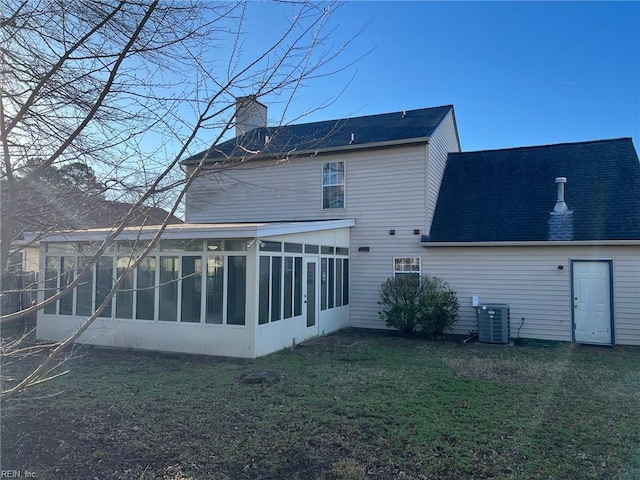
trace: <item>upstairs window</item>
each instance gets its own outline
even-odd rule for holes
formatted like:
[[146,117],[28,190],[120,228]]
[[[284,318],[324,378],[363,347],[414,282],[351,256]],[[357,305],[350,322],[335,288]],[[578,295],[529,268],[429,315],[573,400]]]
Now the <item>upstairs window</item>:
[[345,166],[343,161],[338,162],[323,162],[322,191],[323,196],[322,203],[322,209],[331,209],[344,208],[345,194]]

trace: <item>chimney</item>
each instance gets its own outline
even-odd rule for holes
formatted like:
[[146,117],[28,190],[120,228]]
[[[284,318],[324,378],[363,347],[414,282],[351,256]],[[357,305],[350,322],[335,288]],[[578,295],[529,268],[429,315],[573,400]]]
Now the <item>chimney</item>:
[[569,209],[565,201],[564,194],[564,186],[567,181],[566,177],[557,177],[555,181],[557,185],[557,199],[553,210],[550,214],[548,238],[549,241],[568,241],[573,240],[574,233],[573,228],[573,211]]
[[235,125],[236,123],[236,136],[241,136],[257,128],[263,127],[267,127],[267,107],[258,101],[256,95],[248,95],[250,96],[238,97],[236,100]]

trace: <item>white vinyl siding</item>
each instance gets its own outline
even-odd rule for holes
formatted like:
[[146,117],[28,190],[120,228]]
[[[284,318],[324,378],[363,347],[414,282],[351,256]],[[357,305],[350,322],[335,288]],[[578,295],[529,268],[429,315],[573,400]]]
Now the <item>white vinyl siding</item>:
[[[424,193],[426,188],[425,167],[425,146],[414,146],[374,151],[362,151],[332,156],[296,158],[285,161],[258,160],[223,172],[207,171],[194,181],[187,194],[186,221],[190,223],[219,223],[346,218],[359,218],[383,225],[389,224],[389,216],[403,218],[411,217],[411,224],[424,230],[424,214],[421,218],[415,219],[415,213],[424,212]],[[330,161],[344,161],[349,170],[345,185],[348,197],[345,208],[323,210],[321,202],[322,194],[322,163]],[[407,213],[399,211],[400,207],[407,209]]]
[[440,277],[447,281],[456,292],[460,301],[460,319],[455,329],[455,333],[466,334],[471,330],[476,330],[476,313],[471,304],[471,297],[477,294],[481,303],[506,303],[510,305],[511,323],[511,337],[516,337],[571,341],[572,315],[570,260],[613,260],[615,343],[620,344],[640,345],[640,246],[552,246],[534,247],[426,247],[423,256],[423,273]]
[[426,234],[430,230],[431,222],[433,218],[448,155],[449,152],[460,152],[459,142],[455,125],[453,110],[451,110],[434,132],[429,141],[427,170],[428,174],[427,191],[427,207]]
[[39,272],[39,257],[40,253],[37,248],[27,247],[25,250],[25,271],[35,272]]
[[613,273],[614,291],[613,296],[616,343],[640,345],[640,247],[630,247],[610,256],[614,259],[613,266]]
[[336,218],[336,210],[321,210],[322,189],[320,160],[293,159],[279,163],[269,160],[256,161],[224,172],[213,172],[208,170],[195,180],[188,191],[185,216],[188,223],[225,223],[288,220],[301,220],[331,218]]
[[[378,310],[379,288],[381,283],[394,275],[393,257],[418,257],[423,253],[420,244],[420,234],[414,234],[415,229],[425,234],[426,147],[418,146],[384,150],[362,154],[356,159],[349,159],[347,184],[348,198],[345,214],[356,219],[356,224],[351,233],[351,275],[350,316],[351,326],[381,328]],[[369,247],[369,252],[359,252],[359,247]],[[394,235],[389,234],[390,230],[396,230]]]

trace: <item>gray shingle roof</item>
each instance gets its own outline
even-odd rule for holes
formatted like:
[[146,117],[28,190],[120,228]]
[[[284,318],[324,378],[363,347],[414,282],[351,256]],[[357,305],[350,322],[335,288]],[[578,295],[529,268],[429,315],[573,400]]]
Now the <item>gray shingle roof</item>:
[[[235,138],[218,145],[209,153],[208,160],[219,161],[228,158],[235,158],[251,156],[260,157],[269,157],[318,151],[365,148],[369,145],[390,142],[408,142],[430,137],[452,107],[452,105],[390,113],[276,127],[257,128],[243,136]],[[202,152],[183,161],[184,164],[198,163],[206,152]],[[247,152],[260,152],[257,155]],[[269,138],[268,144],[264,141]]]
[[556,197],[555,177],[566,176],[565,200],[573,215],[573,241],[640,239],[640,164],[631,138],[608,140],[449,154],[428,242],[468,242],[549,241],[550,212],[554,209]]

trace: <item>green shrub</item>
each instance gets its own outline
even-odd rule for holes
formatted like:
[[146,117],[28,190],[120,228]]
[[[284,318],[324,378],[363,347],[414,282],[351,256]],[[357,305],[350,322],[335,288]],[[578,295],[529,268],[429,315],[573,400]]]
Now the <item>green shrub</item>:
[[421,283],[423,292],[419,299],[419,310],[418,323],[421,328],[421,332],[427,336],[433,336],[442,333],[453,326],[458,319],[459,305],[456,293],[449,287],[448,283],[439,278],[424,276]]
[[380,299],[379,304],[382,305],[382,310],[378,314],[386,321],[386,325],[397,329],[404,334],[413,332],[417,326],[418,318],[419,298],[421,294],[421,286],[420,277],[416,274],[403,274],[387,280],[380,285]]
[[403,274],[387,280],[380,285],[380,304],[383,308],[379,313],[388,327],[396,328],[403,334],[414,332],[418,328],[421,333],[427,336],[434,336],[453,326],[458,317],[459,305],[456,294],[447,283],[437,277],[421,276],[413,274]]

